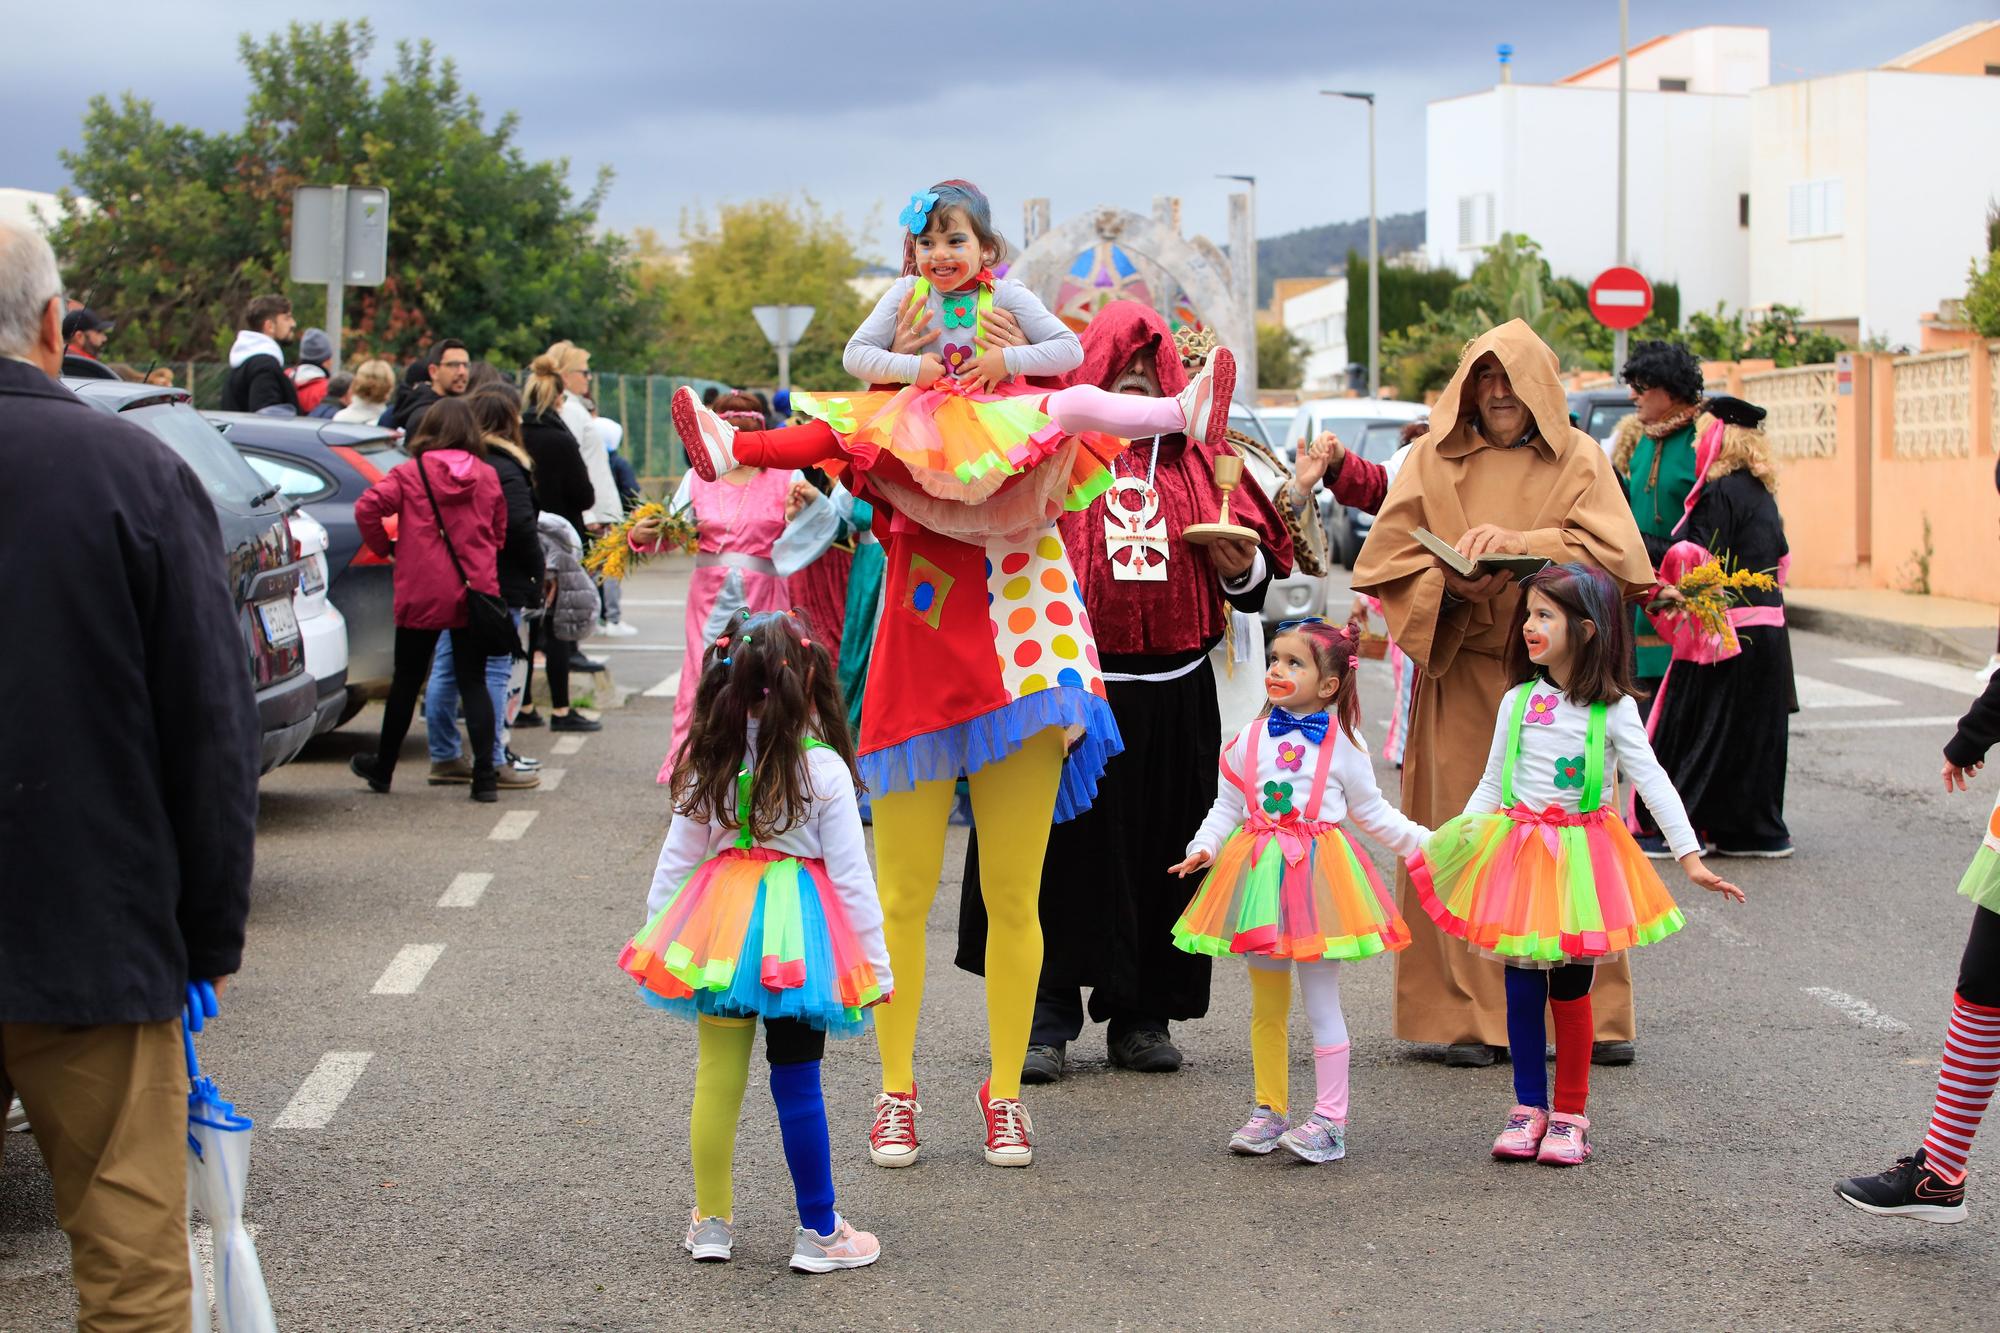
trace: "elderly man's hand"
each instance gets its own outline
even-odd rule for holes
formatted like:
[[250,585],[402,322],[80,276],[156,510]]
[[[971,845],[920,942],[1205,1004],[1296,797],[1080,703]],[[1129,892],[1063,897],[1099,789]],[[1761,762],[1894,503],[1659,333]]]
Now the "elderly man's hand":
[[932,314],[926,302],[916,300],[914,285],[899,306],[896,329],[891,348],[892,353],[903,355],[919,355],[937,338],[931,326]]
[[1482,524],[1469,529],[1455,546],[1461,554],[1473,559],[1489,554],[1527,555],[1527,541],[1520,532],[1491,524]]
[[1443,573],[1447,591],[1455,599],[1466,603],[1486,602],[1501,594],[1513,581],[1513,575],[1505,570],[1474,579],[1462,577],[1440,561],[1438,566]]
[[980,340],[988,346],[1001,348],[1027,346],[1029,342],[1017,319],[1010,311],[998,306],[980,315]]
[[1294,475],[1296,483],[1304,494],[1309,494],[1319,483],[1324,475],[1342,462],[1346,453],[1344,445],[1334,432],[1323,432],[1300,451]]
[[1222,539],[1208,546],[1211,562],[1224,579],[1231,581],[1239,580],[1253,568],[1259,545],[1255,541],[1244,540]]

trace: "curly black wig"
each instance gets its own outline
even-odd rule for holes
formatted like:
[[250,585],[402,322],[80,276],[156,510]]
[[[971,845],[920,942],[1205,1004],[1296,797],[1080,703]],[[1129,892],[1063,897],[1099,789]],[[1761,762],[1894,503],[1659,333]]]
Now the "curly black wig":
[[1637,391],[1660,387],[1678,402],[1690,404],[1698,402],[1704,394],[1704,379],[1700,363],[1686,347],[1675,343],[1648,340],[1635,343],[1620,375],[1626,384]]

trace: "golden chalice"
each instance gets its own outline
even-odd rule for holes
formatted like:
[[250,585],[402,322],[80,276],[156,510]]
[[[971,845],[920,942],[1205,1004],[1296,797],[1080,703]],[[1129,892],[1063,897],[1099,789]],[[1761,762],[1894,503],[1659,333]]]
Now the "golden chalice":
[[1183,539],[1191,544],[1205,546],[1222,541],[1241,541],[1258,542],[1261,538],[1256,530],[1230,521],[1230,495],[1241,484],[1244,462],[1240,455],[1226,454],[1216,457],[1213,463],[1214,480],[1222,493],[1217,522],[1188,525],[1182,532]]

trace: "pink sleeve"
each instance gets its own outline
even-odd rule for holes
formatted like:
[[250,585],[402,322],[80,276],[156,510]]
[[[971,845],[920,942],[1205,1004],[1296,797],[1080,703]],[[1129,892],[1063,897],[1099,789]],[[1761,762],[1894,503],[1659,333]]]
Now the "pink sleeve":
[[400,512],[402,469],[399,465],[380,479],[355,501],[355,515],[357,527],[364,543],[378,556],[387,556],[393,553],[393,544],[384,530],[383,517]]

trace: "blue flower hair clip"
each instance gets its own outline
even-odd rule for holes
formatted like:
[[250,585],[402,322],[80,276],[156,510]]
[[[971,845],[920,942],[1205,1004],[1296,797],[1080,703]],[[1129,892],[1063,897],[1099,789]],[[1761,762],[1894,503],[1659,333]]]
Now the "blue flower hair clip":
[[913,193],[909,204],[899,214],[898,223],[912,235],[920,235],[928,223],[929,214],[939,201],[940,195],[934,191]]

